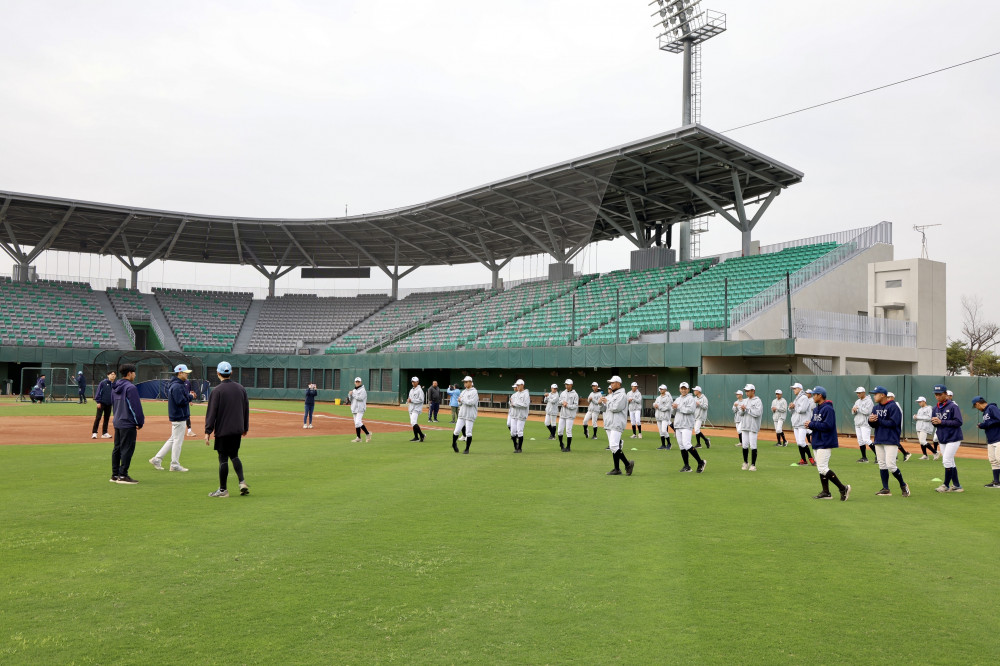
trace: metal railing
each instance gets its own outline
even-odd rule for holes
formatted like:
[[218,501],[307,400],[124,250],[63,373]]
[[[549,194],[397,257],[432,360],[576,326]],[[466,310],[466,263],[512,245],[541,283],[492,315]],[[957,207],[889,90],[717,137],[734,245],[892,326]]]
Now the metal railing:
[[[892,244],[892,222],[883,221],[875,225],[790,241],[767,245],[760,247],[760,254],[766,254],[779,252],[785,249],[810,245],[833,242],[840,245],[852,242],[863,236],[872,239],[872,244],[877,243]],[[717,255],[712,255],[721,261],[742,256],[741,250]]]
[[121,320],[123,324],[124,328],[130,339],[132,344],[132,347],[135,348],[136,340],[136,336],[133,328],[130,323],[128,319],[125,315],[121,315]]
[[[890,222],[882,222],[876,225],[864,229],[854,237],[833,250],[788,276],[792,295],[811,281],[837,267],[875,245],[891,243],[892,235]],[[788,298],[789,294],[786,284],[786,279],[782,278],[774,284],[750,299],[730,310],[729,318],[730,336],[741,326],[774,305]]]
[[[833,341],[849,343],[878,345],[892,347],[915,347],[917,339],[917,322],[896,320],[838,313],[799,309],[793,309],[792,314],[793,327],[792,332],[796,338]],[[788,336],[788,316],[784,315],[782,334]]]

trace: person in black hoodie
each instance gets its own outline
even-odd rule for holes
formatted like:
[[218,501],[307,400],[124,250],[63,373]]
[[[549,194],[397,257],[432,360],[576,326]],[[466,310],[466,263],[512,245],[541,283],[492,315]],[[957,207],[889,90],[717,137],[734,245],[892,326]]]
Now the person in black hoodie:
[[242,439],[249,431],[249,405],[246,390],[237,382],[231,381],[232,367],[229,362],[223,361],[218,364],[217,371],[220,383],[209,395],[205,425],[205,440],[206,446],[210,444],[212,434],[215,434],[215,449],[218,453],[220,485],[217,490],[209,494],[210,497],[223,498],[228,496],[227,483],[229,468],[227,463],[231,460],[239,481],[240,495],[249,495],[249,490],[245,481],[242,463],[238,455]]
[[315,405],[315,400],[318,393],[317,386],[316,384],[309,384],[305,392],[303,429],[310,429],[314,427],[312,423]]
[[427,392],[427,401],[429,405],[428,422],[437,422],[440,404],[442,396],[442,392],[436,380],[434,380]]
[[984,486],[988,488],[1000,488],[1000,410],[995,403],[988,403],[984,397],[976,396],[973,400],[973,407],[984,413],[982,421],[978,424],[978,428],[984,431],[987,439],[988,458],[992,469],[993,480]]
[[112,473],[111,482],[122,484],[133,485],[139,482],[129,476],[129,466],[136,447],[137,431],[144,426],[144,415],[138,391],[133,382],[136,375],[136,366],[132,364],[123,364],[118,369],[119,379],[112,388],[113,400],[113,420],[115,431],[112,459]]
[[86,392],[87,384],[86,377],[82,371],[78,371],[76,378],[76,383],[78,387],[78,404],[87,404],[87,399]]
[[95,389],[94,394],[95,401],[98,405],[92,431],[92,439],[98,439],[98,428],[103,415],[102,438],[112,438],[108,431],[108,425],[112,412],[113,396],[112,392],[117,376],[115,370],[109,370],[106,375],[106,379],[102,380]]

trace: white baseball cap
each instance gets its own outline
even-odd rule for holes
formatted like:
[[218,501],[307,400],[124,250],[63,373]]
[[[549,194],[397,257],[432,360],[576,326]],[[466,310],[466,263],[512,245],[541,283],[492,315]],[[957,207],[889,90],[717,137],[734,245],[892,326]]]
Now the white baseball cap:
[[410,381],[413,382],[419,382],[419,378],[415,376],[413,377],[412,377]]
[[617,375],[613,375],[608,381],[608,383],[613,383],[618,382],[616,383],[621,383],[622,380],[621,380],[620,376]]
[[553,384],[555,383],[551,384],[550,389],[556,389],[558,388],[557,384]]
[[667,386],[663,384],[661,384],[658,388],[658,390],[666,390],[667,388]]
[[514,386],[519,385],[524,385],[525,383],[523,379],[519,379],[515,382]]
[[472,377],[467,375],[467,376],[464,377],[463,382],[467,381],[471,382],[473,381]]
[[793,389],[797,389],[795,388],[802,389],[803,389],[803,387],[801,383],[796,382],[790,387]]
[[741,390],[737,390],[736,393],[736,395],[743,395],[743,391]]
[[890,398],[895,398],[895,394],[891,391],[887,393],[886,396]]
[[681,388],[689,388],[689,384],[687,382],[683,382],[678,386]]
[[594,381],[593,383],[592,381],[592,386],[600,386],[598,382]]
[[749,384],[749,383],[745,385],[744,390],[747,391],[751,390],[755,390],[755,386],[753,384]]
[[947,390],[946,392],[949,397],[953,397],[954,395],[954,394],[951,390]]
[[572,379],[566,379],[564,383],[568,385],[573,385],[574,383]]
[[775,392],[777,394],[783,394],[783,391],[780,389],[776,389]]
[[638,383],[636,382],[632,382],[631,385],[633,387],[638,387]]
[[702,388],[699,386],[697,385],[691,390],[696,391],[702,391]]
[[356,383],[362,382],[362,379],[360,377],[356,377],[354,381]]
[[862,393],[866,392],[866,390],[863,386],[859,386],[855,391],[857,393]]
[[926,398],[923,396],[921,396],[916,399],[916,402],[926,402]]
[[807,394],[812,395],[813,393],[812,389],[805,389],[804,393],[805,392]]

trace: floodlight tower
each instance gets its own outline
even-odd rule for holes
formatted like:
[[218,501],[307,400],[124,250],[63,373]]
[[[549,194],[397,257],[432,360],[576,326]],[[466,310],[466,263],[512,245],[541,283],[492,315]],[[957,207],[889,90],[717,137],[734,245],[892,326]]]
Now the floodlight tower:
[[[682,126],[700,123],[701,58],[700,47],[702,43],[726,30],[726,14],[717,11],[704,9],[701,0],[653,0],[648,4],[656,9],[652,15],[657,29],[659,48],[664,51],[683,54],[682,113]],[[691,221],[686,221],[679,224],[680,261],[689,261],[692,257]]]

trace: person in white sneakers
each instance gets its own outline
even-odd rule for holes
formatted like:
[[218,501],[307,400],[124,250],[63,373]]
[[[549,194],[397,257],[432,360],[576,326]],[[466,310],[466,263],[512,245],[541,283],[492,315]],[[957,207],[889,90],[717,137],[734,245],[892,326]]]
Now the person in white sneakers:
[[514,452],[519,453],[523,452],[524,427],[529,414],[530,404],[530,393],[526,390],[524,379],[518,379],[513,386],[514,392],[511,396],[509,406],[510,429],[511,439],[514,445]]
[[632,430],[632,439],[642,439],[641,423],[641,419],[643,400],[641,392],[639,391],[637,382],[631,382],[631,391],[627,393],[627,410]]
[[709,438],[702,433],[701,428],[708,418],[708,410],[709,406],[708,399],[703,393],[700,386],[695,386],[692,390],[695,397],[697,405],[693,430],[693,435],[695,443],[695,448],[701,448],[700,440],[704,440],[706,449],[710,449],[711,442]]
[[[742,413],[741,423],[743,456],[744,462],[742,466],[742,470],[756,471],[756,462],[758,453],[757,442],[763,411],[763,404],[760,398],[756,396],[754,384],[747,384],[744,389],[746,393],[746,397],[742,402],[740,409]],[[748,465],[748,452],[751,456]]]
[[933,435],[935,428],[931,421],[933,414],[932,408],[928,405],[925,396],[920,396],[916,401],[918,405],[918,409],[912,418],[915,422],[919,445],[922,453],[921,460],[928,460],[928,451],[932,452],[935,461],[939,456],[937,444],[932,441],[928,445],[928,434]]
[[192,392],[187,392],[185,382],[190,371],[184,363],[174,367],[174,375],[167,388],[168,417],[171,425],[171,434],[164,444],[155,456],[149,460],[155,469],[162,470],[162,459],[169,451],[171,454],[170,471],[185,472],[189,470],[181,466],[179,460],[190,415],[189,405],[196,395]]
[[[560,445],[560,451],[570,453],[573,433],[573,424],[579,408],[579,396],[573,388],[574,381],[568,378],[565,382],[565,390],[560,394],[558,403],[560,407],[557,432]],[[566,438],[566,444],[564,448],[563,444],[563,438],[564,434]]]
[[654,416],[656,421],[661,442],[660,450],[669,450],[672,445],[670,438],[669,429],[672,417],[674,400],[666,385],[658,386],[659,394],[654,400]]
[[625,455],[621,444],[622,436],[626,421],[627,401],[627,396],[621,385],[621,378],[615,374],[609,381],[609,395],[601,398],[601,403],[607,407],[604,416],[604,425],[608,439],[608,449],[612,452],[614,467],[607,475],[621,475],[620,463],[625,465],[625,475],[632,476],[635,461],[629,461]]
[[688,459],[693,456],[698,463],[696,473],[703,473],[707,461],[701,459],[696,449],[692,447],[691,440],[697,406],[697,401],[694,395],[690,392],[688,382],[682,382],[679,387],[680,395],[672,405],[674,412],[674,426],[684,466],[678,471],[685,472],[692,472]]
[[303,429],[313,429],[313,418],[315,406],[315,400],[318,393],[317,384],[309,384],[305,392],[304,403]]
[[857,399],[851,409],[854,416],[855,433],[860,451],[862,457],[856,462],[861,463],[868,463],[867,451],[869,447],[874,454],[875,451],[871,438],[871,428],[868,419],[874,408],[874,404],[871,398],[867,394],[865,387],[859,386],[856,390]]
[[458,454],[457,439],[464,430],[466,445],[463,454],[469,454],[472,440],[474,422],[478,415],[478,408],[479,398],[477,389],[473,386],[473,380],[471,376],[466,376],[463,381],[464,387],[459,397],[459,412],[453,436],[452,449]]
[[355,388],[348,392],[348,399],[354,420],[356,435],[352,442],[361,442],[361,433],[365,432],[365,442],[371,442],[372,435],[366,427],[364,423],[364,415],[367,408],[367,392],[360,377],[356,377],[354,381]]
[[816,465],[815,460],[811,451],[808,439],[808,425],[815,406],[810,390],[805,390],[801,383],[795,382],[792,387],[794,397],[791,407],[791,423],[795,440],[799,450],[800,460],[797,464],[801,466]]
[[771,404],[772,419],[775,428],[776,442],[775,446],[787,446],[787,440],[784,435],[783,430],[783,424],[786,418],[788,410],[788,403],[784,398],[782,389],[775,390],[775,397]]
[[733,404],[732,409],[734,416],[735,428],[739,439],[735,446],[742,446],[742,434],[741,423],[743,416],[743,409],[741,409],[744,399],[744,394],[743,390],[739,390],[735,391],[736,399]]
[[411,377],[411,389],[408,394],[407,403],[410,420],[413,433],[413,438],[408,441],[415,442],[419,441],[421,442],[425,441],[425,437],[419,424],[419,419],[422,412],[425,396],[424,389],[420,386],[418,377]]
[[591,386],[592,390],[588,397],[588,408],[585,414],[583,424],[584,437],[588,438],[588,422],[593,428],[593,432],[592,439],[597,439],[598,429],[598,419],[601,413],[602,408],[601,401],[603,394],[600,389],[600,385],[596,382],[592,382]]
[[545,411],[544,424],[549,431],[549,435],[548,440],[555,440],[559,414],[559,394],[557,384],[551,384],[549,393],[545,394],[543,398],[543,402],[545,406]]

